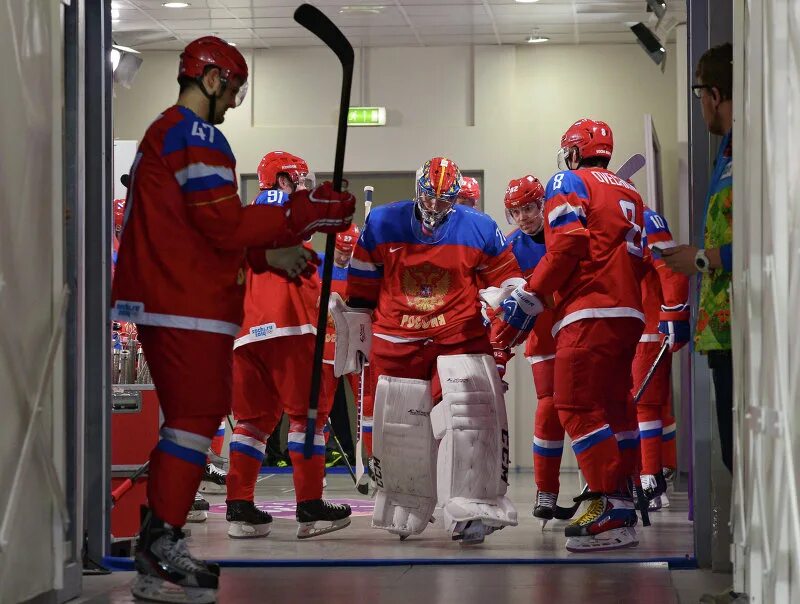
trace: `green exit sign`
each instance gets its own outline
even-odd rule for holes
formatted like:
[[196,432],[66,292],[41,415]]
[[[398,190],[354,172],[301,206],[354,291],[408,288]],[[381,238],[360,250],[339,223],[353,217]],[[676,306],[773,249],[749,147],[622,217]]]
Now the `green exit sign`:
[[386,111],[385,107],[350,107],[348,113],[347,122],[349,126],[384,126],[386,123]]

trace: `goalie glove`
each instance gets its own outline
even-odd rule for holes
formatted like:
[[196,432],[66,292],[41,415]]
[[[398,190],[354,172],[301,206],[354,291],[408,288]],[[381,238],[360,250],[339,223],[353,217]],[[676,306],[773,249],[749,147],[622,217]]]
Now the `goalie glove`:
[[689,321],[690,317],[689,305],[685,304],[681,304],[670,307],[661,305],[661,312],[659,318],[659,332],[667,336],[670,352],[675,352],[681,349],[690,340],[691,332]]
[[494,349],[512,348],[523,342],[534,326],[536,316],[542,312],[544,307],[537,295],[526,290],[524,285],[520,285],[501,303],[496,312],[493,321],[490,339]]

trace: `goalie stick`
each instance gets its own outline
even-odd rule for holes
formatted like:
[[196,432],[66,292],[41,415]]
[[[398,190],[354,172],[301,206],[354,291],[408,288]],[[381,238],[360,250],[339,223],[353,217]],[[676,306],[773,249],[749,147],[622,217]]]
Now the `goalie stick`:
[[[354,51],[348,40],[336,26],[317,8],[309,4],[301,4],[294,13],[294,20],[315,35],[337,55],[342,67],[342,84],[333,175],[333,189],[338,192],[342,190],[343,168],[347,130],[347,117],[349,106],[354,64]],[[323,353],[330,295],[335,244],[335,234],[328,234],[326,238],[325,253],[312,371],[311,388],[303,454],[306,459],[311,459],[313,452],[321,378]]]
[[[368,481],[361,482],[365,472],[363,461],[363,407],[364,403],[365,371],[363,367],[360,376],[358,397],[357,420],[357,439],[355,455],[356,469],[355,468],[356,484],[356,488],[360,494],[368,494],[369,490],[369,486]],[[364,187],[364,206],[365,210],[364,225],[366,225],[366,221],[371,209],[374,191],[374,187],[368,185]]]

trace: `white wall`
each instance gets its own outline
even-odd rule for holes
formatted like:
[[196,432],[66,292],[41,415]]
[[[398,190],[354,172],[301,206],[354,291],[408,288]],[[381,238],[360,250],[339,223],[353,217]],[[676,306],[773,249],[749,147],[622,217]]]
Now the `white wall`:
[[[64,228],[62,175],[63,43],[59,4],[42,0],[26,3],[0,0],[0,67],[7,80],[4,90],[4,109],[0,114],[0,270],[0,398],[2,409],[0,430],[0,538],[0,602],[20,602],[62,586],[65,545],[64,527],[45,480],[45,463],[53,464],[63,484],[66,474],[63,345],[55,349],[55,364],[47,372],[45,360],[49,346],[64,326],[59,311],[64,286],[62,233]],[[26,451],[22,449],[35,401],[42,407],[33,431],[33,446]]]
[[[440,154],[452,157],[463,169],[484,171],[484,201],[487,212],[504,225],[502,199],[507,181],[530,172],[544,181],[556,170],[556,154],[563,131],[580,116],[607,120],[615,134],[615,167],[632,154],[644,151],[643,114],[652,113],[661,139],[664,164],[665,214],[677,225],[677,162],[675,62],[671,60],[664,75],[637,45],[542,46],[532,47],[497,46],[418,48],[371,48],[358,51],[351,104],[387,106],[387,127],[349,129],[345,171],[413,171],[428,158]],[[315,172],[332,170],[336,120],[340,91],[339,65],[332,53],[319,48],[262,50],[247,55],[252,72],[250,91],[243,107],[230,111],[222,128],[232,145],[241,173],[253,173],[261,157],[270,150],[286,149],[305,157]],[[115,138],[139,139],[153,117],[176,100],[177,52],[148,52],[131,90],[115,90]],[[514,464],[531,466],[530,443],[533,410],[528,368],[522,360],[518,369],[524,371],[523,392],[508,397],[517,402],[509,420],[516,423]],[[634,181],[645,191],[643,174]]]

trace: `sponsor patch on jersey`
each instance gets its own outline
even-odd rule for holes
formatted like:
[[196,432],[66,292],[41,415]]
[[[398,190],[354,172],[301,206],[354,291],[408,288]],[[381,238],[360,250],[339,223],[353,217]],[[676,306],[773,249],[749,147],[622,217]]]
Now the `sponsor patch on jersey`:
[[140,302],[134,302],[118,300],[115,304],[114,309],[114,313],[116,318],[128,320],[134,322],[140,322],[144,313],[144,304]]
[[274,322],[272,323],[264,324],[256,326],[251,327],[249,331],[250,335],[256,340],[265,339],[271,337],[274,332],[276,328],[276,324]]

